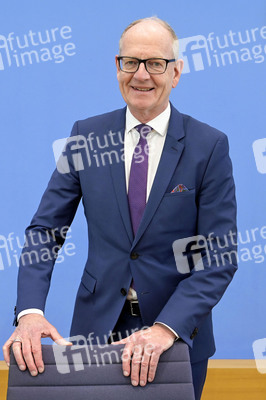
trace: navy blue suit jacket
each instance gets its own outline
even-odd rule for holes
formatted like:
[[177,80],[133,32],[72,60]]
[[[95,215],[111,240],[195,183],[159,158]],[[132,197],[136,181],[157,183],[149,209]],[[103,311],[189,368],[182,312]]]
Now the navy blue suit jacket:
[[[64,237],[57,234],[60,228],[71,224],[81,197],[88,226],[89,252],[77,296],[70,335],[87,335],[91,332],[101,338],[114,328],[126,298],[133,277],[138,296],[143,323],[150,326],[157,320],[173,328],[190,347],[192,363],[211,356],[215,350],[212,326],[211,310],[220,299],[236,271],[236,266],[230,255],[235,251],[233,243],[228,246],[229,255],[223,264],[218,267],[214,257],[203,270],[180,273],[176,265],[172,245],[178,239],[199,235],[223,238],[230,231],[235,232],[236,206],[231,163],[228,153],[228,138],[221,132],[186,115],[181,114],[171,105],[171,117],[164,147],[156,175],[144,214],[137,235],[133,237],[127,198],[123,157],[123,143],[114,136],[114,140],[109,140],[109,147],[101,150],[104,155],[100,156],[99,143],[103,147],[104,139],[111,131],[123,137],[125,126],[125,108],[76,122],[71,133],[94,148],[98,144],[98,153],[91,151],[87,165],[78,165],[80,154],[74,162],[72,141],[63,156],[68,163],[68,171],[54,172],[35,215],[25,233],[34,232],[43,235],[57,227],[56,240],[59,245],[63,245]],[[44,309],[54,262],[50,260],[35,263],[32,259],[25,263],[25,258],[19,269],[17,306],[16,313],[28,308]],[[170,193],[179,184],[184,184],[189,191]],[[44,245],[40,244],[31,249],[40,253]],[[211,244],[220,252],[218,245],[214,239]]]

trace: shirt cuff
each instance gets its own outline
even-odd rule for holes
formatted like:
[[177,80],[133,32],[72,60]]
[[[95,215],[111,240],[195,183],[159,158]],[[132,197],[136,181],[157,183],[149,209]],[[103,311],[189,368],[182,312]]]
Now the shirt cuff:
[[34,308],[30,309],[26,309],[20,312],[17,317],[17,321],[19,321],[20,318],[25,315],[33,313],[34,314],[38,314],[44,316],[44,314],[42,310]]
[[175,339],[176,342],[180,337],[173,329],[166,324],[158,321],[157,321],[153,323],[155,324],[153,325],[158,324],[159,324],[163,325],[168,328],[171,332],[175,334],[176,338]]

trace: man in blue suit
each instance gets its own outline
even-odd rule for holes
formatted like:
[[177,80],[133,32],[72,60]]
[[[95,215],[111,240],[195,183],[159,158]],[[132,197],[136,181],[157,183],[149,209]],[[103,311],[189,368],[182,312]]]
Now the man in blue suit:
[[9,349],[12,344],[19,367],[23,370],[28,367],[33,377],[44,370],[41,352],[41,337],[49,337],[61,344],[67,343],[43,315],[55,257],[39,257],[45,249],[50,254],[63,245],[66,232],[65,227],[70,226],[81,198],[88,224],[89,253],[77,295],[70,335],[83,335],[93,341],[120,340],[130,358],[124,358],[123,371],[126,376],[130,375],[132,384],[144,386],[153,380],[160,355],[178,340],[182,340],[189,345],[196,400],[200,398],[205,379],[208,359],[215,351],[211,312],[224,293],[236,270],[234,240],[228,241],[236,232],[236,210],[233,178],[227,138],[223,133],[186,115],[180,114],[169,102],[170,91],[178,85],[184,62],[178,58],[178,41],[172,27],[155,17],[133,22],[123,33],[120,42],[120,55],[116,57],[117,74],[120,90],[128,107],[76,122],[69,139],[30,226],[26,230],[29,245],[22,253],[18,281],[18,296],[15,314],[18,326],[3,348],[6,361],[9,362]]

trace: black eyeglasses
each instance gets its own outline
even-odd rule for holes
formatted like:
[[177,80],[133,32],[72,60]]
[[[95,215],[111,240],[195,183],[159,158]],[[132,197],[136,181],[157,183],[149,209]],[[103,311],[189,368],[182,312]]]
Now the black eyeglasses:
[[139,58],[123,56],[119,56],[118,58],[119,66],[120,70],[127,73],[133,73],[137,72],[141,63],[144,63],[145,68],[148,73],[151,74],[162,74],[166,71],[168,64],[168,63],[176,61],[175,59],[169,59],[171,60],[160,58],[138,59]]

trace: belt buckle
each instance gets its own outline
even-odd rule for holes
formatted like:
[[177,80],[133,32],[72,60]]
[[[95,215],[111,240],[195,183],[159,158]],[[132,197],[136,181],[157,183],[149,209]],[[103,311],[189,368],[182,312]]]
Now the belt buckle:
[[134,306],[132,305],[137,304],[138,306],[138,300],[131,300],[130,303],[130,311],[132,316],[139,316],[139,314],[134,312]]

